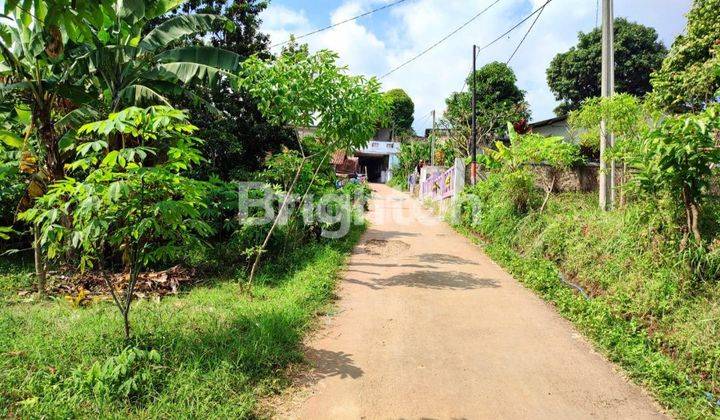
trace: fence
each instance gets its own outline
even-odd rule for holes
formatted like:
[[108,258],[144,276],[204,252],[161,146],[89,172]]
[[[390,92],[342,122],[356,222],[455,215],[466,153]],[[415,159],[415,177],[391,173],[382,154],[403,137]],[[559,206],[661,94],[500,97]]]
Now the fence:
[[454,166],[444,172],[432,174],[421,186],[421,193],[424,198],[429,198],[437,201],[454,196],[455,190],[455,186],[453,181],[455,176],[456,169]]
[[463,160],[457,159],[454,166],[446,170],[433,173],[428,176],[425,181],[420,183],[420,199],[430,199],[435,201],[439,201],[454,197],[461,191],[464,186],[465,169]]

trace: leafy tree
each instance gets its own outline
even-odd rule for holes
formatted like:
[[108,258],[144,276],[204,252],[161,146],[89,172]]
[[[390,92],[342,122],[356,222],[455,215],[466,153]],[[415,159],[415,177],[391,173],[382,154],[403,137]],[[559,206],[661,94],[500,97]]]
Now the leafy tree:
[[396,136],[401,137],[404,135],[414,134],[412,127],[414,119],[415,106],[412,100],[403,89],[393,89],[384,94],[385,99],[388,103],[388,113],[389,123]]
[[[563,103],[554,111],[561,116],[579,108],[584,99],[601,96],[602,31],[599,27],[588,33],[579,33],[578,44],[565,53],[558,54],[552,61],[547,71],[548,84],[557,99]],[[660,67],[667,50],[659,40],[655,29],[620,18],[615,18],[615,59],[616,65],[615,74],[616,92],[627,93],[640,97],[651,91],[650,76],[652,72]]]
[[430,143],[426,141],[411,141],[403,144],[398,155],[398,163],[393,169],[393,176],[390,181],[393,185],[404,189],[408,187],[408,183],[409,177],[415,170],[420,161],[429,161],[430,151]]
[[606,158],[620,162],[623,168],[620,189],[620,204],[625,204],[625,187],[629,180],[628,157],[634,154],[643,153],[639,149],[642,145],[645,138],[657,123],[661,116],[648,104],[629,94],[616,94],[610,97],[602,98],[592,98],[585,101],[580,109],[569,113],[569,124],[572,130],[580,138],[580,144],[587,148],[598,151],[601,121],[605,121],[608,129],[615,137],[614,146],[608,151]]
[[[532,133],[523,135],[517,134],[512,124],[507,122],[507,133],[509,140],[509,146],[501,142],[496,142],[494,150],[488,148],[483,156],[484,164],[488,169],[498,172],[507,176],[508,185],[513,185],[518,188],[522,186],[534,185],[536,177],[527,170],[528,166],[534,164],[541,164],[546,166],[549,171],[548,176],[542,177],[540,181],[545,192],[545,197],[538,212],[543,212],[550,196],[555,188],[557,177],[561,171],[566,170],[580,160],[579,148],[576,144],[568,142],[562,137],[544,136]],[[519,211],[527,210],[528,199],[532,194],[528,192],[522,192],[518,190],[518,194],[511,194],[519,199],[515,201],[515,208]]]
[[685,32],[677,38],[661,67],[652,77],[654,103],[663,109],[674,112],[701,111],[709,102],[717,102],[720,97],[720,20],[717,15],[720,8],[720,0],[695,0],[691,9],[687,16],[688,21]]
[[278,214],[263,242],[258,249],[248,278],[251,285],[261,257],[281,215],[284,211],[302,173],[305,164],[314,154],[322,153],[325,157],[338,150],[351,151],[363,147],[374,134],[376,122],[385,116],[385,102],[379,91],[380,84],[373,78],[368,80],[360,76],[350,76],[346,74],[346,68],[336,65],[337,54],[324,50],[312,55],[301,49],[299,52],[283,54],[274,61],[263,60],[255,56],[245,61],[240,74],[243,88],[258,101],[259,109],[271,123],[291,127],[315,125],[317,129],[315,136],[322,149],[309,156],[306,152],[307,139],[298,139],[298,146],[302,158],[287,190]]
[[[482,145],[492,144],[495,139],[502,136],[507,122],[515,123],[529,117],[525,100],[525,93],[517,87],[517,79],[512,69],[504,63],[494,62],[479,68],[474,76],[476,83],[478,143]],[[445,112],[442,124],[454,131],[456,135],[452,137],[456,144],[457,149],[464,150],[466,155],[469,150],[467,144],[470,136],[472,92],[454,92],[446,101],[447,108]],[[472,80],[472,73],[467,80],[467,86],[471,89],[473,85]]]
[[713,176],[713,167],[720,159],[720,150],[717,146],[717,139],[720,132],[720,105],[713,105],[700,113],[666,117],[662,120],[657,128],[651,130],[634,153],[628,156],[629,163],[639,170],[634,179],[640,189],[652,197],[664,191],[680,199],[685,210],[685,218],[686,234],[691,234],[697,244],[701,244],[702,236],[699,224],[703,205],[708,196],[710,182]]
[[[23,141],[19,167],[31,179],[18,209],[23,210],[30,208],[33,200],[42,195],[51,183],[66,176],[66,164],[76,156],[76,130],[83,124],[131,105],[140,104],[168,103],[168,94],[193,94],[181,85],[197,81],[214,83],[223,78],[234,78],[239,60],[237,54],[208,46],[198,45],[167,49],[168,44],[218,25],[233,26],[227,19],[213,15],[180,15],[150,29],[148,25],[151,20],[177,7],[181,0],[105,0],[97,2],[61,0],[5,1],[5,11],[11,22],[0,22],[0,75],[3,79],[1,121],[4,126],[21,126]],[[107,151],[122,150],[131,136],[118,132],[109,132]]]
[[[38,225],[41,233],[40,242],[51,261],[61,259],[68,250],[79,255],[78,266],[82,271],[94,267],[104,271],[106,259],[123,262],[130,274],[121,296],[108,276],[104,278],[124,321],[126,339],[130,336],[129,316],[135,287],[141,270],[151,264],[181,258],[187,251],[202,244],[202,239],[212,233],[212,229],[201,217],[201,209],[206,206],[206,188],[204,183],[186,178],[183,173],[201,161],[196,139],[190,136],[197,128],[188,123],[184,113],[162,105],[144,109],[132,107],[110,115],[108,119],[84,125],[78,132],[87,138],[77,150],[81,158],[71,165],[88,169],[90,174],[82,181],[72,178],[55,181],[44,196],[38,199],[35,207],[21,214],[22,219]],[[106,153],[106,135],[117,132],[137,140],[135,145]]]
[[[233,88],[231,80],[222,80],[215,85],[195,84],[193,90],[197,97],[205,98],[214,105],[214,109],[207,108],[204,103],[188,98],[176,98],[176,102],[189,109],[192,123],[200,128],[198,136],[204,140],[202,149],[207,161],[197,168],[198,175],[215,174],[224,180],[249,179],[251,173],[261,169],[265,158],[268,154],[280,151],[282,146],[294,147],[295,131],[268,123],[257,107],[257,101],[245,91]],[[270,59],[269,37],[259,31],[260,22],[259,15],[267,6],[267,2],[254,0],[189,0],[177,9],[176,14],[198,13],[222,15],[236,26],[237,30],[228,31],[223,24],[199,35],[213,46],[238,54],[241,62],[253,54],[265,59]],[[183,45],[191,45],[199,41],[194,38],[185,40]]]

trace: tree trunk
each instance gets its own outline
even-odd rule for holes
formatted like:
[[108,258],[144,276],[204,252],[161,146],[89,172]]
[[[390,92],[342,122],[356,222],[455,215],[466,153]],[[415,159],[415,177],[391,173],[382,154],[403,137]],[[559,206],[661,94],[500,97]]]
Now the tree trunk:
[[686,216],[687,232],[692,233],[695,240],[699,245],[703,241],[699,227],[699,211],[700,213],[699,205],[691,198],[690,193],[687,187],[684,187],[682,193],[683,202],[685,207]]
[[700,211],[698,203],[692,203],[690,208],[692,216],[692,222],[691,229],[693,233],[695,239],[698,244],[702,243],[702,238],[701,233],[699,227],[699,215]]
[[247,286],[248,288],[252,285],[254,278],[262,253],[267,245],[277,225],[280,218],[281,217],[298,180],[305,164],[306,158],[304,158],[297,170],[294,178],[286,194],[282,204],[274,220],[272,225],[263,242],[260,248],[256,253],[255,259],[251,268]]
[[50,105],[48,104],[37,106],[35,115],[38,122],[38,131],[41,142],[46,154],[45,163],[48,177],[50,182],[64,178],[64,168],[59,149],[59,139],[53,123],[50,111],[45,105]]
[[34,237],[33,245],[34,253],[34,260],[35,268],[38,284],[38,290],[41,295],[45,293],[47,278],[46,271],[42,260],[42,255],[40,247],[39,230],[37,224],[32,228]]
[[556,175],[553,173],[551,177],[551,181],[549,185],[546,188],[546,194],[543,202],[539,211],[541,213],[543,213],[544,209],[546,206],[551,194],[554,189],[556,181]]

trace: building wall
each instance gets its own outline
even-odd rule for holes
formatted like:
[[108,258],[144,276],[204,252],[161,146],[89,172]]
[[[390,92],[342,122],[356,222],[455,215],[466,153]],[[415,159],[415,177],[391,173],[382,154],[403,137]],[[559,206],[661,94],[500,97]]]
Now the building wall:
[[371,141],[365,146],[357,152],[364,154],[389,155],[393,155],[400,152],[400,142],[395,142]]
[[558,136],[563,137],[567,140],[571,140],[572,138],[569,128],[566,121],[562,121],[554,123],[533,128],[533,133],[540,134],[544,136]]

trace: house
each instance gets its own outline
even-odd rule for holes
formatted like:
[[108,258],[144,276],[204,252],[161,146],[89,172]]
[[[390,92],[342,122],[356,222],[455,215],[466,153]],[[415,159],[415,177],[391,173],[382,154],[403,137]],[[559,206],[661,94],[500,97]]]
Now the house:
[[[393,134],[391,129],[383,128],[377,130],[375,136],[369,140],[365,146],[356,151],[351,155],[346,154],[345,151],[338,151],[333,154],[331,162],[335,169],[336,173],[345,175],[356,172],[366,174],[370,182],[374,182],[385,183],[391,179],[393,166],[397,165],[398,161],[398,155],[400,151],[400,143],[393,140]],[[298,127],[297,132],[300,137],[311,136],[316,132],[316,127]]]
[[570,131],[567,115],[563,117],[557,117],[529,124],[529,128],[533,133],[540,134],[544,136],[559,136],[564,138],[568,141],[575,141]]
[[392,178],[392,168],[398,164],[398,155],[400,151],[401,143],[393,141],[392,129],[379,129],[374,137],[368,142],[366,146],[355,152],[354,156],[358,158],[361,173],[366,173],[370,182],[386,183]]

